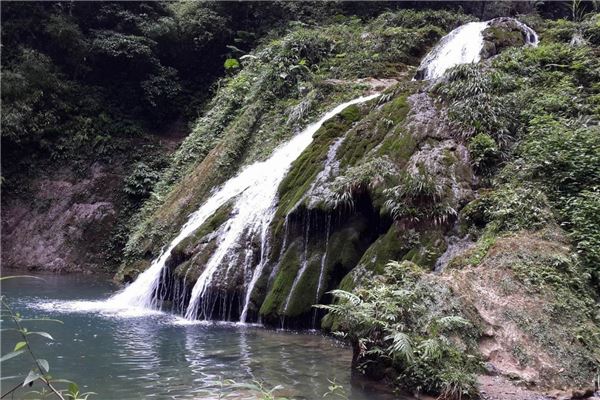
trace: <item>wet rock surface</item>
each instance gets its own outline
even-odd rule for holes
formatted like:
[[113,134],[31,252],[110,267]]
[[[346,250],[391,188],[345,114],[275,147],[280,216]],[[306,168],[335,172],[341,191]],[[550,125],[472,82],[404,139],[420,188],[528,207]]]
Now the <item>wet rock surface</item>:
[[94,163],[80,178],[74,172],[67,169],[49,171],[42,177],[33,180],[27,192],[16,196],[3,196],[2,211],[2,266],[10,267],[58,272],[98,270],[104,265],[106,258],[105,250],[117,217],[122,176],[118,171]]
[[483,47],[481,51],[482,58],[489,58],[510,47],[516,47],[534,43],[538,40],[534,32],[528,27],[517,20],[510,18],[497,18],[490,21],[488,26],[483,32]]

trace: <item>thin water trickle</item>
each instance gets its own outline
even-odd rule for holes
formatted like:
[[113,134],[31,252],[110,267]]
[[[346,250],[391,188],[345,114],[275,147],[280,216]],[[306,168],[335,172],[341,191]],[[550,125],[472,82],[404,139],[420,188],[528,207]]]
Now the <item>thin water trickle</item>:
[[291,288],[289,292],[285,303],[284,310],[284,317],[287,313],[291,299],[292,299],[295,292],[296,288],[304,273],[308,266],[308,251],[310,228],[310,215],[308,211],[305,215],[304,226],[305,226],[303,250],[302,263],[300,268],[296,275]]
[[[326,225],[326,233],[325,248],[321,260],[320,270],[315,299],[315,304],[318,304],[320,299],[322,295],[322,290],[324,283],[323,281],[324,277],[325,268],[328,251],[329,245],[329,240],[331,228],[331,215],[328,215]],[[318,310],[315,309],[313,312],[313,319],[312,324],[313,328],[316,328],[316,321]]]

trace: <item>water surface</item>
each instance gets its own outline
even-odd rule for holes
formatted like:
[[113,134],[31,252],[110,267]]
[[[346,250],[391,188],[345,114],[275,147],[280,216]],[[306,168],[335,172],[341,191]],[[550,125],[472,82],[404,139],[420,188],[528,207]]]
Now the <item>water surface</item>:
[[[2,291],[14,309],[24,316],[48,317],[62,320],[64,324],[44,322],[29,323],[30,330],[43,330],[51,333],[55,340],[51,342],[36,336],[31,336],[38,357],[50,361],[50,372],[54,377],[75,380],[84,390],[99,393],[91,399],[217,399],[220,395],[238,399],[256,399],[256,393],[248,389],[236,389],[222,382],[227,379],[241,383],[264,382],[266,387],[283,386],[278,395],[301,399],[322,399],[329,385],[328,379],[334,380],[344,388],[350,400],[385,400],[391,396],[365,388],[364,382],[351,381],[350,373],[351,351],[341,343],[325,336],[271,331],[259,327],[230,324],[189,323],[171,315],[159,313],[123,316],[91,310],[90,303],[78,303],[73,300],[103,300],[119,289],[107,279],[78,275],[61,276],[43,275],[44,280],[18,279],[3,281]],[[21,356],[2,363],[2,376],[26,375],[29,365],[26,358]],[[8,332],[2,336],[2,354],[10,352],[18,339],[14,333]],[[18,380],[2,381],[3,391],[17,384]]]

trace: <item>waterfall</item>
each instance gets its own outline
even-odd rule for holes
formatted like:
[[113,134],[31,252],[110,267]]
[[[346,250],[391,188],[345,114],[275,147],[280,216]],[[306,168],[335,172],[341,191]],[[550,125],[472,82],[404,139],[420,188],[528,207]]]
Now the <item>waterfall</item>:
[[[379,94],[373,94],[355,99],[339,105],[327,113],[318,121],[310,125],[286,143],[275,150],[269,159],[248,166],[224,184],[191,215],[178,234],[146,271],[140,274],[135,281],[123,290],[107,300],[107,306],[118,309],[143,308],[156,308],[158,304],[157,292],[160,286],[161,275],[172,250],[183,240],[189,236],[222,206],[230,200],[234,201],[232,216],[227,222],[218,239],[218,246],[192,290],[190,301],[185,313],[186,317],[190,319],[196,318],[204,294],[211,281],[212,277],[220,263],[246,231],[264,232],[272,220],[275,212],[277,188],[294,160],[302,153],[311,142],[313,134],[328,120],[350,105],[361,103],[375,98]],[[252,287],[248,287],[244,307],[246,311]],[[261,234],[262,246],[261,252],[265,251],[266,234]],[[257,277],[253,276],[250,286],[256,283]],[[261,267],[259,265],[255,274],[260,273]],[[265,256],[261,253],[261,264]]]
[[[238,177],[231,179],[245,181],[245,188],[235,202],[233,215],[227,222],[226,228],[218,239],[219,243],[217,248],[209,260],[204,270],[193,287],[190,300],[184,316],[188,319],[195,319],[199,316],[207,320],[211,316],[203,306],[204,296],[219,265],[245,232],[251,229],[265,229],[271,222],[275,214],[277,199],[277,188],[293,162],[308,146],[312,141],[314,133],[328,120],[350,105],[361,103],[377,97],[378,94],[368,96],[358,98],[337,106],[322,117],[319,121],[310,125],[301,132],[275,151],[269,159],[249,165]],[[246,318],[248,304],[253,286],[246,289],[246,299],[242,312]],[[253,277],[251,285],[255,284],[259,276]],[[267,235],[261,235],[263,242],[262,249]],[[256,272],[261,271],[263,266],[259,265]],[[262,253],[260,258],[264,260]]]
[[244,304],[240,318],[240,322],[245,323],[247,318],[248,309],[251,297],[252,292],[258,280],[262,274],[264,267],[266,263],[267,247],[267,236],[268,224],[263,224],[261,232],[261,250],[259,263],[255,270],[253,274],[250,282],[246,290],[246,295]]
[[[483,32],[494,20],[482,22],[471,22],[463,25],[453,30],[441,39],[439,43],[430,51],[422,61],[418,69],[418,79],[428,80],[437,78],[443,75],[446,70],[455,66],[462,64],[478,62],[481,57],[481,53],[484,43]],[[538,36],[530,27],[516,20],[507,18],[501,18],[514,21],[524,34],[526,43],[535,46],[538,44]]]

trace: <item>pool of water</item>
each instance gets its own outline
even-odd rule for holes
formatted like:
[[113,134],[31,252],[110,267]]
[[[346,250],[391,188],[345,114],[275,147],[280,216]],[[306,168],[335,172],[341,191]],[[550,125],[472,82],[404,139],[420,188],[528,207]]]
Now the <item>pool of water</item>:
[[[90,301],[102,301],[119,289],[108,280],[93,276],[70,275],[66,276],[42,275],[42,279],[13,279],[2,281],[2,292],[13,309],[26,317],[46,317],[59,319],[64,323],[40,322],[28,323],[28,329],[47,331],[54,337],[54,341],[31,335],[32,343],[38,357],[50,361],[50,374],[55,377],[76,381],[84,391],[97,392],[91,399],[254,399],[258,398],[255,390],[234,385],[224,380],[232,380],[240,384],[251,384],[257,380],[269,389],[280,385],[277,395],[297,399],[322,399],[332,379],[341,386],[350,400],[386,400],[393,397],[352,378],[350,372],[351,350],[339,342],[321,335],[267,330],[259,327],[230,324],[187,323],[172,315],[157,313],[112,313],[95,310]],[[2,376],[26,375],[31,364],[27,358],[21,356],[2,363]],[[10,352],[19,339],[14,332],[2,332],[2,355]],[[2,381],[3,392],[19,383],[16,378]],[[3,328],[8,328],[8,323],[3,322]]]

